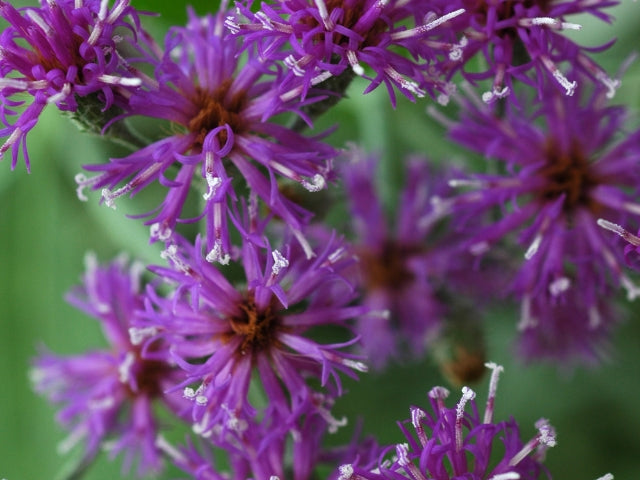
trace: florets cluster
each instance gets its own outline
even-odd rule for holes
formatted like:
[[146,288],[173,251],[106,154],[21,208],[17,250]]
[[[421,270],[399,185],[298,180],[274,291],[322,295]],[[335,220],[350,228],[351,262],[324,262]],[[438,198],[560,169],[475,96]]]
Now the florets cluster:
[[[159,44],[140,25],[140,15],[128,0],[41,0],[39,7],[18,8],[0,0],[0,15],[8,24],[0,36],[0,136],[6,137],[0,155],[11,150],[13,169],[22,153],[30,169],[25,140],[47,105],[54,105],[87,131],[108,135],[131,151],[90,166],[76,176],[78,198],[88,201],[87,190],[99,190],[101,203],[114,209],[119,198],[148,191],[165,193],[152,211],[140,214],[165,263],[148,267],[150,281],[142,282],[143,268],[119,258],[104,267],[89,255],[83,283],[69,294],[69,302],[100,322],[110,347],[67,358],[44,352],[33,363],[34,388],[62,408],[57,418],[71,432],[62,449],[79,447],[83,453],[74,478],[105,448],[124,457],[127,469],[136,460],[140,475],[160,473],[165,459],[197,480],[318,479],[318,466],[341,465],[329,478],[341,480],[534,480],[548,473],[542,463],[547,449],[555,445],[555,430],[542,418],[532,439],[522,442],[516,420],[495,421],[493,416],[500,365],[489,363],[492,374],[484,414],[480,415],[474,391],[465,386],[455,407],[446,408],[447,388],[437,387],[429,391],[430,409],[411,408],[411,419],[398,424],[406,439],[385,449],[358,434],[345,446],[325,450],[323,437],[348,423],[333,411],[346,377],[356,378],[371,365],[380,371],[392,361],[447,351],[442,373],[455,384],[477,379],[486,360],[481,330],[486,305],[509,293],[521,303],[519,354],[528,359],[554,358],[561,365],[577,356],[595,361],[619,316],[610,299],[620,286],[632,301],[640,292],[623,266],[640,252],[640,239],[621,225],[637,224],[640,213],[640,130],[627,128],[628,110],[610,103],[621,81],[608,75],[589,55],[609,47],[585,48],[564,33],[581,27],[570,20],[584,13],[608,23],[615,1],[453,0],[276,0],[259,4],[222,1],[219,10],[200,16],[189,8],[186,26],[173,26]],[[486,158],[487,171],[437,166],[423,154],[384,160],[352,147],[336,146],[330,130],[311,134],[316,118],[334,106],[357,77],[365,79],[365,94],[384,84],[395,108],[397,91],[414,102],[428,95],[441,104],[456,99],[458,119],[429,108],[456,144]],[[183,444],[165,438],[155,405],[162,404],[195,435]],[[405,179],[400,186],[379,173],[383,161]],[[158,122],[151,139],[135,129],[138,120]],[[628,242],[624,252],[598,224]],[[328,189],[338,178],[347,192],[341,196]]]

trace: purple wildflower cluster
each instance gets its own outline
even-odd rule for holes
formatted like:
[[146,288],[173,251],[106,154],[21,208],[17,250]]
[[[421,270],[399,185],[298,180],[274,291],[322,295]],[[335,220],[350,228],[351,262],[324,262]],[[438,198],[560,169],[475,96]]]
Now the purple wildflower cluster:
[[[96,189],[102,204],[115,209],[117,201],[159,183],[164,196],[150,212],[135,213],[150,230],[149,241],[162,244],[162,265],[142,266],[119,258],[103,267],[90,255],[82,285],[71,292],[68,302],[99,321],[110,347],[67,358],[43,351],[34,361],[33,387],[61,408],[58,419],[70,432],[62,449],[81,448],[79,469],[88,467],[102,448],[124,457],[125,470],[137,462],[139,475],[159,474],[167,461],[196,480],[311,479],[328,466],[337,480],[428,479],[512,480],[551,477],[542,463],[547,448],[556,445],[554,429],[542,418],[532,439],[523,443],[516,420],[493,421],[499,365],[487,363],[492,372],[484,415],[480,415],[473,390],[465,386],[455,408],[444,405],[449,390],[438,386],[429,392],[431,411],[411,407],[411,419],[399,424],[406,442],[384,448],[357,435],[347,445],[327,450],[323,439],[348,423],[333,407],[348,389],[342,383],[363,373],[445,350],[452,352],[441,368],[453,384],[475,381],[486,369],[481,329],[493,306],[507,296],[520,303],[518,354],[526,360],[554,359],[559,365],[599,359],[619,315],[608,299],[621,287],[631,301],[640,294],[624,264],[640,251],[640,239],[620,225],[639,223],[640,130],[629,129],[627,109],[611,103],[620,80],[609,76],[589,54],[609,47],[587,48],[563,34],[581,27],[570,19],[585,13],[608,23],[614,1],[281,0],[261,3],[223,1],[218,11],[200,16],[189,8],[187,25],[172,27],[159,43],[141,27],[140,15],[128,0],[41,0],[40,6],[19,8],[0,0],[0,15],[9,24],[0,37],[1,155],[11,150],[13,169],[22,154],[29,169],[26,137],[50,103],[83,126],[129,145],[132,153],[87,166],[75,177],[78,197],[85,202]],[[433,101],[428,111],[447,129],[451,142],[486,159],[486,171],[435,162],[420,154],[386,160],[357,148],[335,146],[329,131],[315,131],[315,120],[339,101],[357,76],[366,80],[365,94],[384,84],[395,108],[397,91],[413,102],[428,95]],[[192,429],[183,445],[165,436],[156,403]],[[387,200],[380,187],[379,165],[393,161],[404,180]],[[160,124],[153,139],[142,139],[131,125],[147,118]],[[341,211],[340,220],[324,222],[314,211]],[[600,225],[624,238],[629,244],[624,251]],[[437,110],[452,99],[457,112]],[[328,189],[341,184],[343,194]]]

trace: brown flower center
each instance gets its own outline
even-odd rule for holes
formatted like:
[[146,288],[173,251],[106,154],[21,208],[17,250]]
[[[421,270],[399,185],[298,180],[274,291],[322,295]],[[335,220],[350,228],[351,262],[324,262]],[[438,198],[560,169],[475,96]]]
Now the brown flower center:
[[162,361],[145,359],[141,357],[141,352],[138,350],[132,352],[135,357],[131,373],[135,376],[135,382],[137,386],[137,391],[132,390],[127,384],[128,394],[132,396],[146,395],[152,398],[162,396],[165,388],[162,385],[163,381],[171,371],[171,367],[167,363]]
[[597,185],[602,183],[602,179],[598,177],[593,173],[588,160],[584,155],[578,145],[574,144],[568,152],[563,152],[555,146],[554,142],[550,142],[547,148],[547,164],[538,173],[546,180],[546,184],[538,194],[541,200],[545,202],[556,200],[560,195],[565,195],[563,206],[565,213],[569,213],[578,207],[585,207],[595,212],[601,207],[590,195],[591,190]]
[[[205,138],[209,132],[218,127],[228,125],[235,134],[240,134],[246,131],[248,127],[242,116],[242,112],[248,101],[245,91],[238,92],[230,96],[229,91],[233,79],[226,79],[213,93],[196,86],[196,94],[190,99],[197,108],[197,113],[189,122],[187,126],[189,131],[197,135],[193,146],[202,146]],[[219,135],[220,144],[224,145],[227,140],[227,132],[223,130]]]
[[411,256],[421,252],[420,248],[416,246],[410,246],[400,245],[388,240],[379,251],[363,251],[358,254],[365,279],[368,288],[373,289],[381,288],[389,290],[400,290],[408,283],[414,279],[414,274],[407,267],[407,263]]
[[231,328],[235,334],[244,337],[240,349],[240,354],[245,355],[248,353],[255,353],[266,350],[271,346],[277,343],[276,335],[280,322],[280,318],[276,315],[274,307],[269,306],[263,311],[259,311],[251,294],[248,299],[239,306],[243,313],[240,316],[232,318],[230,321]]

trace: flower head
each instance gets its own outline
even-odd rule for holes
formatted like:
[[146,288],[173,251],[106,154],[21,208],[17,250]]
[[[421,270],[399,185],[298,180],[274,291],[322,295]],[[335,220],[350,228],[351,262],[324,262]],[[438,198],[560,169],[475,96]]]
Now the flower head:
[[[202,186],[205,207],[199,217],[206,217],[208,259],[227,263],[231,252],[228,218],[234,219],[234,210],[228,205],[237,199],[232,181],[236,175],[242,176],[249,189],[260,197],[272,211],[298,232],[309,219],[310,214],[286,198],[279,190],[278,179],[292,180],[312,192],[323,189],[329,176],[334,149],[316,139],[303,136],[271,119],[274,115],[296,110],[302,105],[294,91],[279,96],[276,91],[282,75],[265,59],[252,54],[243,65],[239,56],[242,46],[241,40],[230,35],[223,26],[224,13],[199,18],[191,11],[187,27],[174,27],[167,35],[164,54],[154,64],[156,82],[150,79],[130,98],[129,109],[130,114],[172,121],[174,134],[161,139],[124,158],[111,160],[109,164],[85,166],[87,170],[101,173],[91,179],[78,175],[80,190],[84,187],[101,188],[104,202],[111,207],[119,196],[129,194],[133,195],[156,180],[170,189],[151,221],[153,239],[167,240],[181,216],[188,193]],[[178,171],[172,179],[167,176],[172,169]]]
[[[183,384],[185,397],[193,402],[193,430],[205,436],[229,432],[243,433],[255,418],[263,418],[272,428],[266,442],[292,426],[301,415],[311,412],[321,414],[333,429],[344,423],[332,417],[329,411],[332,397],[341,393],[340,372],[354,377],[353,371],[366,371],[366,367],[354,355],[341,351],[357,340],[351,337],[340,343],[319,343],[306,335],[311,328],[332,325],[346,327],[349,320],[364,313],[365,307],[349,305],[356,293],[339,273],[353,263],[338,238],[332,237],[313,259],[307,259],[302,250],[287,241],[281,249],[267,248],[263,253],[248,238],[244,238],[241,258],[245,280],[240,284],[231,283],[216,267],[202,259],[200,239],[191,245],[177,237],[177,242],[164,251],[171,267],[154,267],[153,272],[176,285],[171,298],[163,298],[151,292],[145,320],[139,327],[157,329],[158,337],[169,343],[175,360],[188,376]],[[264,408],[248,399],[252,375],[258,379],[267,399]],[[311,378],[325,388],[324,393],[319,393],[308,382]]]
[[[350,223],[355,234],[352,247],[358,258],[358,277],[363,293],[363,301],[370,309],[370,313],[358,320],[357,329],[362,338],[361,343],[372,365],[379,368],[385,366],[389,359],[404,351],[407,344],[413,356],[421,355],[441,332],[441,328],[454,320],[453,303],[448,301],[451,297],[475,298],[477,277],[474,273],[473,254],[462,255],[451,247],[450,234],[441,220],[438,199],[451,194],[445,174],[431,167],[426,158],[415,156],[406,159],[405,183],[391,212],[383,202],[376,182],[379,159],[374,155],[369,156],[354,148],[344,155],[344,165],[341,172],[351,212]],[[482,283],[493,284],[488,275],[483,273]],[[477,317],[478,303],[474,308]]]
[[[604,9],[617,5],[617,1],[606,1],[587,2],[580,0],[563,1],[547,0],[486,1],[464,0],[439,0],[432,3],[432,8],[442,14],[464,8],[464,12],[449,23],[450,30],[444,30],[444,39],[452,43],[451,34],[459,36],[458,45],[451,51],[449,67],[455,71],[467,67],[467,61],[477,55],[483,55],[487,68],[476,72],[471,69],[463,73],[469,80],[492,79],[492,89],[483,95],[483,101],[490,102],[508,95],[513,91],[514,80],[529,84],[543,92],[543,85],[548,80],[567,95],[572,95],[577,85],[576,77],[578,73],[605,86],[611,98],[620,82],[610,78],[605,71],[587,55],[593,48],[580,46],[569,37],[563,31],[579,30],[581,25],[567,21],[568,17],[586,13],[605,21],[612,20]],[[567,74],[562,71],[573,70],[574,75]],[[610,43],[594,50],[604,50]]]
[[[233,31],[247,38],[248,42],[261,42],[259,50],[276,53],[289,69],[285,84],[302,79],[306,88],[325,79],[326,75],[335,76],[355,74],[370,79],[369,92],[384,82],[395,105],[394,87],[410,99],[424,96],[427,90],[448,93],[448,86],[432,63],[434,45],[426,40],[433,30],[460,14],[462,10],[453,11],[441,17],[430,15],[429,3],[424,1],[338,0],[280,0],[255,12],[244,6],[238,7],[242,18],[229,17],[226,24]],[[364,65],[374,71],[375,77],[367,77]]]
[[444,307],[437,298],[434,277],[441,277],[448,262],[443,251],[432,250],[433,214],[430,196],[440,193],[425,158],[409,158],[406,170],[407,183],[395,210],[396,214],[386,222],[385,210],[375,185],[377,158],[353,149],[347,153],[342,174],[350,205],[354,229],[357,236],[353,243],[353,249],[359,259],[358,266],[360,280],[363,285],[364,301],[371,309],[371,313],[359,319],[358,330],[362,337],[363,348],[371,363],[378,368],[384,366],[391,357],[398,354],[398,347],[407,342],[415,355],[422,352],[428,339],[433,336],[439,326]]
[[[26,149],[26,135],[35,126],[42,111],[49,104],[54,104],[62,111],[77,112],[79,103],[90,96],[95,96],[105,111],[119,99],[123,100],[128,95],[127,90],[140,85],[141,81],[127,71],[125,62],[117,51],[118,43],[123,40],[123,34],[128,31],[135,37],[138,27],[137,15],[129,0],[117,0],[110,9],[108,0],[94,0],[84,1],[62,0],[58,1],[42,1],[40,8],[28,7],[17,9],[5,1],[0,1],[0,16],[10,24],[0,35],[0,113],[4,127],[0,131],[0,135],[9,137],[0,148],[0,156],[12,148],[12,168],[16,167],[21,146],[29,170],[29,159]],[[18,115],[16,108],[24,105],[25,101],[13,98],[26,95],[34,99],[26,109]],[[8,118],[20,115],[12,125]]]
[[[444,387],[435,387],[429,393],[431,407],[430,411],[411,406],[411,418],[399,424],[406,441],[388,448],[387,451],[396,453],[394,459],[382,461],[377,469],[369,470],[349,464],[340,466],[340,480],[376,480],[408,478],[412,480],[450,480],[464,478],[475,480],[536,480],[544,469],[541,462],[544,458],[546,450],[556,444],[554,428],[544,418],[536,422],[537,434],[525,444],[520,438],[519,428],[515,420],[496,422],[493,417],[498,377],[503,367],[488,362],[487,367],[492,369],[489,392],[483,416],[479,415],[475,392],[463,386],[461,399],[453,408],[447,408],[444,402],[450,393]],[[493,455],[498,442],[502,443],[500,457]]]
[[[581,312],[582,323],[571,322],[584,331],[573,333],[581,342],[554,342],[559,347],[570,344],[577,345],[589,338],[602,338],[595,333],[607,331],[611,320],[601,308],[601,300],[609,295],[613,286],[621,285],[632,300],[640,291],[623,270],[621,257],[612,246],[611,240],[597,225],[597,218],[604,217],[617,221],[639,213],[637,164],[639,156],[640,129],[627,135],[623,130],[626,113],[622,107],[606,106],[605,91],[597,89],[590,95],[567,96],[553,90],[548,91],[534,113],[523,112],[516,107],[510,107],[502,118],[488,108],[471,101],[465,103],[463,117],[459,123],[450,123],[450,136],[460,144],[483,154],[505,173],[474,175],[469,178],[453,180],[450,184],[462,190],[459,195],[443,201],[443,211],[453,212],[465,235],[464,248],[482,252],[511,232],[518,232],[524,258],[511,289],[523,301],[521,329],[544,328],[549,319],[539,321],[534,312],[556,313],[563,317],[567,311]],[[592,348],[572,353],[590,358]],[[474,227],[465,230],[464,223],[471,218]],[[499,217],[489,215],[498,206]],[[483,227],[476,224],[479,218],[485,218]]]
[[167,352],[158,343],[142,348],[142,339],[151,332],[138,332],[131,336],[132,322],[137,310],[142,308],[143,300],[140,291],[140,269],[137,264],[128,269],[124,260],[120,259],[105,267],[98,266],[93,256],[88,256],[84,285],[71,292],[68,299],[72,304],[100,321],[110,345],[110,350],[97,350],[81,355],[64,357],[43,352],[36,360],[32,375],[35,389],[63,407],[58,416],[59,421],[72,431],[61,447],[64,452],[83,441],[86,461],[90,461],[101,446],[108,448],[113,454],[121,453],[125,455],[125,465],[130,465],[138,455],[140,473],[160,470],[161,456],[155,445],[157,425],[151,404],[157,399],[161,399],[176,412],[185,406],[179,396],[164,396],[164,391],[179,380],[176,369],[170,365]]

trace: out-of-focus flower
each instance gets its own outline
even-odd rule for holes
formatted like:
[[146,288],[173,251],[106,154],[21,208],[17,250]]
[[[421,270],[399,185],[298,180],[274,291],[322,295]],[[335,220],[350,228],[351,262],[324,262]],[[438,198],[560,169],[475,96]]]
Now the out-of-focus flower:
[[[289,69],[285,85],[302,79],[306,89],[318,83],[328,74],[334,77],[358,75],[371,80],[365,94],[384,82],[395,106],[395,87],[408,98],[423,97],[427,91],[433,94],[437,91],[447,96],[450,88],[432,60],[439,53],[453,47],[442,42],[428,42],[429,36],[443,24],[462,13],[462,8],[438,17],[434,15],[428,1],[336,0],[281,0],[270,4],[262,4],[260,11],[254,12],[248,6],[240,5],[238,17],[228,17],[226,24],[232,31],[241,35],[249,42],[259,42],[259,51],[279,56]],[[376,76],[367,77],[364,65],[369,67]]]
[[556,445],[554,428],[544,418],[536,422],[537,434],[525,444],[520,438],[519,428],[515,420],[495,422],[493,416],[498,378],[503,367],[488,362],[487,367],[493,369],[484,414],[480,416],[475,399],[476,393],[467,387],[462,388],[462,397],[454,408],[446,408],[444,401],[450,393],[444,387],[435,387],[429,393],[431,412],[417,407],[411,407],[411,419],[399,424],[406,441],[388,448],[386,452],[395,452],[393,459],[381,461],[377,469],[369,470],[350,464],[340,466],[340,480],[384,480],[388,479],[435,480],[450,480],[464,478],[474,480],[535,480],[546,470],[542,464],[547,449]]
[[176,413],[189,404],[177,395],[164,396],[164,392],[184,377],[170,364],[167,349],[162,349],[160,343],[150,344],[143,349],[142,342],[145,332],[131,330],[133,318],[143,306],[140,282],[141,266],[136,264],[129,268],[122,258],[105,267],[98,266],[93,256],[88,256],[84,284],[70,293],[68,299],[73,305],[99,320],[110,345],[110,350],[98,350],[80,355],[66,357],[45,353],[36,358],[31,375],[36,391],[47,396],[51,402],[63,405],[57,419],[72,432],[60,447],[64,452],[79,444],[83,445],[85,462],[89,462],[100,448],[104,447],[114,455],[120,453],[124,455],[127,470],[138,456],[140,474],[159,470],[162,464],[160,451],[155,447],[157,424],[151,403],[160,398]]
[[[432,209],[429,199],[431,195],[441,194],[426,160],[421,158],[409,159],[406,170],[406,185],[395,209],[396,213],[389,222],[375,184],[378,162],[375,156],[367,156],[361,151],[352,148],[345,156],[342,175],[351,209],[353,228],[357,236],[353,243],[354,252],[359,259],[358,266],[360,282],[363,286],[364,302],[372,312],[358,320],[357,329],[362,337],[362,345],[371,365],[377,368],[383,367],[391,357],[397,355],[402,344],[408,344],[414,356],[420,354],[439,327],[444,308],[437,297],[434,276],[441,278],[448,265],[444,252],[432,251],[429,236],[433,234]],[[446,188],[446,182],[442,181],[440,187]]]
[[[101,172],[89,179],[80,174],[77,179],[81,191],[83,187],[102,188],[103,201],[110,206],[122,195],[135,194],[156,180],[170,190],[150,221],[153,239],[168,240],[181,214],[188,193],[201,186],[205,203],[200,218],[206,217],[207,259],[228,263],[231,249],[228,220],[234,210],[228,205],[236,200],[236,193],[231,181],[236,174],[242,177],[249,189],[260,197],[272,211],[299,233],[311,215],[279,192],[278,178],[297,182],[310,191],[317,191],[325,187],[336,150],[316,139],[301,135],[271,119],[274,115],[297,110],[304,105],[295,89],[279,96],[277,90],[283,74],[266,59],[250,53],[245,63],[241,65],[242,40],[231,36],[223,26],[224,12],[199,18],[191,10],[188,26],[172,28],[166,39],[164,54],[153,65],[157,81],[147,78],[143,87],[130,98],[129,113],[173,122],[175,133],[155,142],[124,158],[112,160],[106,164],[85,166],[88,171]],[[176,172],[172,179],[167,176],[173,168]]]
[[[562,32],[580,29],[581,25],[565,21],[569,17],[586,13],[609,23],[611,16],[604,11],[620,2],[606,0],[591,2],[580,0],[560,1],[550,0],[510,0],[486,1],[464,0],[437,0],[430,5],[440,16],[463,8],[465,12],[456,17],[437,33],[444,32],[444,39],[451,44],[453,35],[458,37],[458,44],[450,53],[449,68],[453,71],[462,70],[465,77],[471,81],[492,79],[492,88],[481,97],[488,103],[506,96],[513,91],[514,80],[529,84],[543,93],[547,79],[567,95],[573,95],[577,84],[576,78],[579,74],[585,76],[584,80],[600,83],[607,88],[607,96],[612,97],[620,82],[610,78],[602,68],[589,57],[588,52],[601,51],[609,47],[612,42],[597,48],[580,46]],[[479,61],[469,68],[468,61],[477,55],[482,55],[487,67],[478,69]],[[571,69],[575,75],[564,74]]]
[[[553,332],[570,332],[558,323],[569,314],[580,314],[581,322],[574,319],[571,334],[577,341],[538,342],[538,348],[528,350],[540,356],[592,358],[596,349],[583,347],[607,333],[614,319],[602,308],[601,300],[611,294],[613,286],[621,285],[633,300],[640,292],[623,270],[621,255],[617,254],[610,239],[597,225],[597,218],[604,217],[617,221],[639,213],[638,190],[640,179],[637,167],[640,156],[640,131],[624,132],[626,110],[622,107],[607,106],[604,89],[597,89],[587,97],[581,89],[576,96],[568,96],[549,88],[534,113],[524,112],[510,104],[502,117],[471,97],[463,103],[462,119],[458,122],[448,122],[451,138],[465,147],[485,155],[499,173],[475,175],[450,181],[450,185],[463,190],[460,194],[439,202],[442,213],[452,213],[465,240],[465,248],[480,255],[511,232],[519,232],[518,241],[525,246],[524,261],[512,286],[514,293],[522,300],[521,331],[551,326],[551,332],[530,334],[530,338],[550,339]],[[474,220],[470,228],[464,228],[467,220]],[[483,226],[478,226],[478,218],[483,218]],[[556,319],[547,318],[554,311]]]
[[[406,159],[405,183],[392,210],[382,201],[380,189],[376,185],[378,158],[353,148],[344,155],[341,173],[351,212],[349,225],[355,235],[351,246],[358,259],[358,281],[363,293],[363,303],[369,307],[370,313],[358,319],[357,330],[362,339],[361,343],[371,365],[377,368],[383,368],[392,357],[399,357],[407,345],[412,356],[420,356],[450,325],[456,329],[465,329],[473,323],[455,320],[462,312],[461,304],[479,296],[477,284],[495,285],[490,274],[478,272],[474,264],[475,258],[470,254],[462,254],[454,247],[455,241],[442,218],[437,199],[451,194],[446,175],[430,165],[426,158],[415,156]],[[475,302],[474,321],[479,319],[480,302]],[[481,343],[481,337],[474,334],[473,344]],[[479,367],[482,372],[485,361],[482,357]]]
[[[123,42],[128,31],[133,43],[139,32],[137,15],[129,0],[119,0],[109,9],[107,0],[69,1],[41,1],[40,7],[26,7],[17,9],[7,2],[0,0],[0,16],[10,24],[0,35],[0,114],[4,128],[0,129],[0,137],[9,137],[0,148],[0,156],[12,148],[12,168],[16,168],[20,148],[22,148],[27,168],[31,168],[26,147],[26,135],[36,124],[43,109],[49,104],[54,104],[62,111],[77,112],[79,103],[93,95],[105,110],[125,99],[130,89],[141,85],[141,80],[127,70],[126,63],[117,50],[118,43]],[[32,97],[31,103],[19,114],[19,108],[25,104],[24,96]],[[17,120],[11,124],[11,118],[17,115]]]
[[[286,242],[280,250],[267,247],[264,252],[254,245],[255,239],[244,238],[241,255],[245,281],[237,285],[231,282],[215,266],[203,260],[199,238],[193,246],[176,235],[176,243],[168,247],[164,254],[171,267],[151,267],[156,274],[175,285],[175,290],[169,298],[160,297],[150,290],[145,320],[139,324],[142,329],[155,329],[158,337],[169,344],[176,362],[187,373],[187,381],[183,382],[184,396],[193,402],[193,430],[204,436],[219,435],[229,431],[242,432],[258,417],[271,426],[270,435],[261,437],[265,443],[293,427],[300,416],[312,412],[320,414],[330,425],[330,430],[339,427],[344,421],[332,418],[329,412],[333,397],[341,393],[340,372],[355,377],[354,370],[367,371],[357,356],[341,351],[358,340],[349,335],[343,343],[324,343],[307,336],[310,330],[335,325],[346,331],[350,320],[364,313],[366,307],[350,305],[356,294],[340,273],[354,261],[334,235],[310,260],[296,243]],[[249,389],[253,376],[265,395],[265,406],[249,401]],[[317,392],[317,382],[324,388],[323,393]]]

